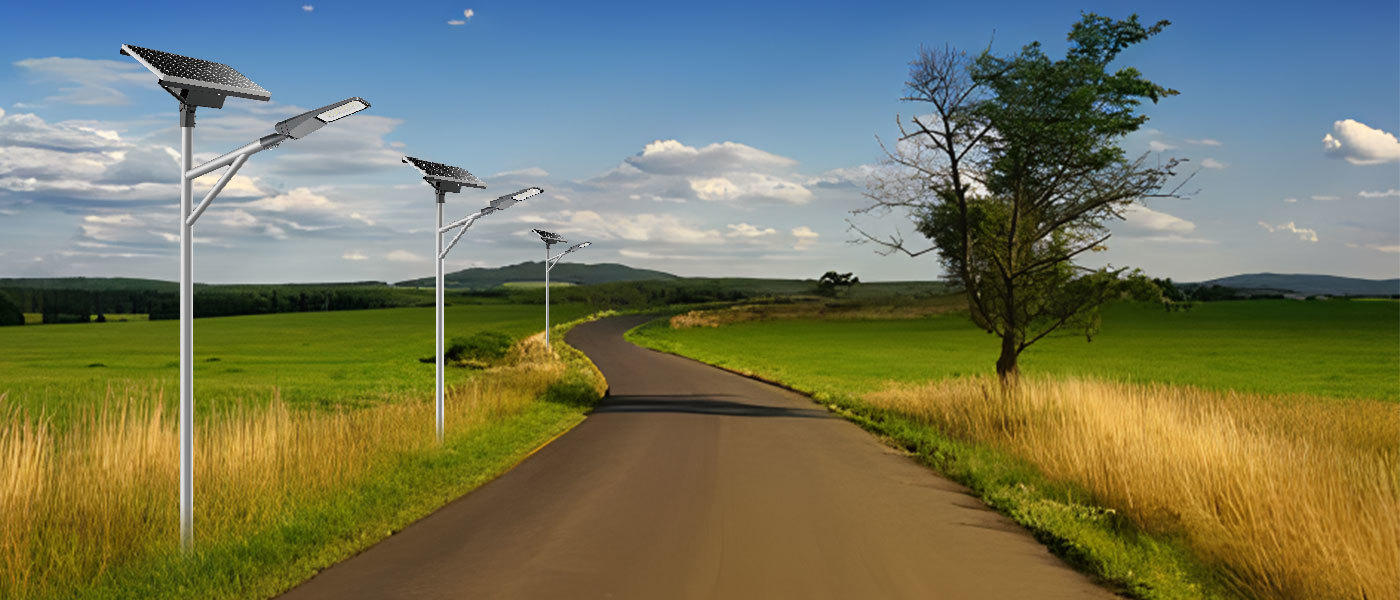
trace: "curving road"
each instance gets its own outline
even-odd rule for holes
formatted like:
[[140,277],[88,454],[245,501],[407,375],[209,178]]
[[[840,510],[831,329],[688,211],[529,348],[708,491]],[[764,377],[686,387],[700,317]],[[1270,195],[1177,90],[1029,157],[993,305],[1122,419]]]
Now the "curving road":
[[858,427],[829,415],[804,397],[683,358],[641,349],[622,340],[622,333],[646,317],[618,317],[578,326],[566,340],[589,355],[608,379],[611,394],[586,421],[509,472],[357,556],[328,569],[285,595],[285,599],[344,598],[1107,598],[1114,597],[1064,565],[1013,523],[987,509],[964,489],[886,447]]

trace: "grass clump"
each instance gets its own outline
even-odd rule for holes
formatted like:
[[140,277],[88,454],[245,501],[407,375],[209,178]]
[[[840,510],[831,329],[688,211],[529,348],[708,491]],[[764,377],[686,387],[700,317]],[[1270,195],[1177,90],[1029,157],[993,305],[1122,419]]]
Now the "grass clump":
[[542,341],[527,338],[514,348],[505,364],[482,371],[447,392],[444,444],[435,443],[433,402],[424,398],[407,398],[355,408],[299,409],[276,397],[265,403],[241,403],[196,413],[195,554],[185,557],[177,548],[178,429],[162,386],[110,388],[104,401],[81,408],[60,428],[18,406],[6,407],[0,427],[0,598],[141,597],[241,597],[274,595],[322,568],[363,549],[504,470],[542,442],[579,422],[604,387],[590,367],[575,360],[545,360]]
[[[1400,443],[1400,413],[1393,405],[1371,401],[1340,402],[1300,398],[1278,398],[1159,385],[1144,386],[1080,379],[1029,378],[1010,391],[992,377],[952,379],[912,386],[895,386],[861,399],[871,407],[910,417],[967,442],[988,444],[1027,461],[1052,480],[1071,482],[1142,530],[1180,537],[1236,591],[1255,598],[1400,598]],[[1028,510],[1038,503],[1014,502],[1018,510]]]

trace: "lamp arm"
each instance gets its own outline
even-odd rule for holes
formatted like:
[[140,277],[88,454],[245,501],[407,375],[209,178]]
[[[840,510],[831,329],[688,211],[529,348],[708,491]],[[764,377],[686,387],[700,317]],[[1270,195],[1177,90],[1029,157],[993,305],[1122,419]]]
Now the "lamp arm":
[[246,162],[250,154],[241,154],[235,158],[229,168],[220,178],[196,208],[188,216],[186,220],[186,225],[193,226],[198,219],[212,202],[215,197],[223,190],[237,172]]
[[478,218],[484,214],[479,212],[442,229],[439,234],[443,233],[455,226],[460,225],[461,228],[448,245],[441,253],[438,258],[443,260],[448,253],[459,241],[474,222]]
[[191,180],[218,169],[231,164],[241,156],[247,156],[274,147],[290,137],[283,134],[270,134],[246,145],[189,170],[185,174],[185,178]]

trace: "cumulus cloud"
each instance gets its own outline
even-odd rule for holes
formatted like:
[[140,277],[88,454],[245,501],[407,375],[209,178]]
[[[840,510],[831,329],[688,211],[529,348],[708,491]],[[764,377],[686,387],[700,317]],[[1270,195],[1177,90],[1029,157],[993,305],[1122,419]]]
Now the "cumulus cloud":
[[426,258],[409,251],[400,249],[396,249],[387,253],[385,257],[388,261],[411,263],[427,262]]
[[301,7],[304,12],[313,12],[314,10],[314,6],[308,4]]
[[1326,202],[1330,202],[1340,200],[1340,196],[1330,195],[1314,195],[1310,197],[1314,201]]
[[810,190],[798,183],[783,178],[761,173],[736,173],[723,177],[701,178],[691,178],[688,183],[699,199],[708,201],[731,202],[749,198],[758,198],[776,200],[789,204],[804,204],[811,200],[812,194]]
[[[582,234],[601,239],[615,239],[642,242],[656,242],[679,245],[704,245],[721,243],[724,237],[718,230],[687,223],[676,215],[643,213],[634,215],[610,215],[606,217],[592,210],[561,210],[562,223],[556,220],[558,232],[562,234]],[[542,217],[531,215],[521,218],[522,222],[534,224],[547,223]]]
[[1202,167],[1212,169],[1225,169],[1228,165],[1217,160],[1213,158],[1207,158],[1202,161]]
[[1400,161],[1400,142],[1395,135],[1366,125],[1353,119],[1346,119],[1334,122],[1333,132],[1325,135],[1322,141],[1325,154],[1334,158],[1342,158],[1353,164],[1360,165],[1369,165]]
[[1152,140],[1148,145],[1150,150],[1154,152],[1160,152],[1176,148],[1173,146],[1157,140]]
[[1302,228],[1297,226],[1291,221],[1287,223],[1278,225],[1273,225],[1261,220],[1257,222],[1261,227],[1270,232],[1276,232],[1296,234],[1302,240],[1312,242],[1318,242],[1318,237],[1314,229]]
[[760,228],[747,223],[728,224],[727,226],[731,231],[724,236],[729,237],[755,238],[778,233],[775,228]]
[[1358,193],[1358,196],[1365,198],[1375,198],[1400,197],[1400,189],[1391,188],[1383,191],[1370,191],[1364,190]]
[[713,143],[703,147],[691,147],[673,139],[655,141],[647,144],[639,154],[628,158],[625,162],[644,172],[660,174],[718,174],[739,171],[766,171],[791,168],[798,164],[795,160],[766,152],[741,143],[727,142]]
[[1206,138],[1200,139],[1186,139],[1185,142],[1196,145],[1213,146],[1213,147],[1222,145],[1222,143],[1214,139]]
[[1196,230],[1196,225],[1191,221],[1163,212],[1154,210],[1134,203],[1122,211],[1124,222],[1114,229],[1128,239],[1155,242],[1203,244],[1213,244],[1212,240],[1192,236]]
[[790,233],[795,239],[794,250],[804,250],[814,245],[819,237],[819,234],[806,226],[801,226],[791,229]]
[[616,167],[596,177],[579,182],[596,190],[606,190],[658,201],[681,203],[689,200],[728,203],[747,209],[759,204],[806,204],[814,197],[807,185],[813,178],[795,172],[797,161],[735,142],[719,142],[700,147],[689,146],[676,140],[657,140],[646,145],[639,154],[629,157]]

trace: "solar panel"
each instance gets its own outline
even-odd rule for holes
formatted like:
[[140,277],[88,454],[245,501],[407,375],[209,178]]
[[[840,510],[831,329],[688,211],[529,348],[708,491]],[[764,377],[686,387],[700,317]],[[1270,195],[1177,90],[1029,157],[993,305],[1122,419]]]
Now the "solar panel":
[[551,232],[538,229],[532,229],[545,243],[550,245],[558,243],[566,243],[567,241],[558,234]]
[[223,64],[131,45],[121,45],[121,53],[132,57],[156,75],[160,84],[166,87],[265,101],[270,99],[269,92],[233,68]]
[[465,170],[461,168],[408,156],[404,156],[404,160],[424,174],[426,180],[430,182],[441,181],[485,189],[486,183]]

